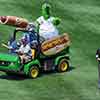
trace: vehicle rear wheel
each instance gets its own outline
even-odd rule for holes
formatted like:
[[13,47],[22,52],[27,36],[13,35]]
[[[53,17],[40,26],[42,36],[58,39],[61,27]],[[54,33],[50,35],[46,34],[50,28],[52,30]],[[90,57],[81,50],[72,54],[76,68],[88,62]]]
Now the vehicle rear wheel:
[[68,70],[69,68],[69,64],[67,59],[65,58],[61,59],[60,59],[58,64],[57,67],[57,71],[60,72],[64,72]]
[[29,73],[29,77],[33,78],[37,78],[39,74],[39,70],[38,66],[32,66],[30,69]]

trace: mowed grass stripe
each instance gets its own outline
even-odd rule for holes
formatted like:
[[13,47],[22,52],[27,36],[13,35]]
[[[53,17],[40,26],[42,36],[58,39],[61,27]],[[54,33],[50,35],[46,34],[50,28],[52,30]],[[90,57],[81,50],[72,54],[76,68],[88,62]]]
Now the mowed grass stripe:
[[[71,37],[72,41],[71,52],[71,58],[72,66],[76,68],[67,73],[56,73],[45,75],[34,80],[28,79],[19,81],[15,80],[0,79],[0,94],[1,100],[11,100],[11,98],[15,100],[23,100],[21,99],[28,100],[74,100],[99,100],[100,98],[99,92],[97,88],[97,65],[95,59],[95,54],[96,48],[100,47],[99,46],[99,42],[97,45],[97,43],[99,40],[99,36],[100,32],[99,27],[99,20],[100,22],[99,15],[99,7],[100,1],[96,0],[83,0],[85,1],[79,0],[60,0],[62,1],[56,0],[49,0],[53,7],[53,15],[58,16],[62,19],[62,23],[59,27],[61,31],[61,33],[64,32],[68,32]],[[29,19],[29,20],[33,20],[38,16],[40,15],[40,6],[42,1],[40,0],[36,1],[32,0],[32,3],[27,0],[21,0],[23,1],[17,0],[18,1],[11,0],[9,1],[5,0],[1,0],[0,2],[6,2],[5,6],[3,6],[3,3],[0,3],[0,9],[3,9],[0,11],[0,15],[11,15],[22,16]],[[10,34],[12,29],[9,27],[7,27],[0,25],[0,31],[5,35],[6,35]],[[7,7],[9,7],[9,8],[7,13]],[[11,10],[9,9],[14,8]],[[6,40],[7,42],[7,39],[3,39]],[[2,72],[1,75],[2,77]]]

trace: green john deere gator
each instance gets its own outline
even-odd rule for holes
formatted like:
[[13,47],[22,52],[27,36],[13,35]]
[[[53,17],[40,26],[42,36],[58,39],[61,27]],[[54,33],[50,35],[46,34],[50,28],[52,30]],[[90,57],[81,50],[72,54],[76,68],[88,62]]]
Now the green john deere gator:
[[[54,38],[50,40],[44,41],[43,40],[34,30],[30,31],[29,30],[15,29],[13,33],[12,37],[9,42],[11,42],[11,43],[15,41],[19,42],[19,38],[22,36],[18,34],[23,34],[23,32],[27,32],[32,41],[35,39],[35,42],[32,43],[32,49],[31,49],[33,54],[32,57],[32,59],[27,62],[23,64],[23,66],[22,67],[21,60],[19,54],[11,53],[11,50],[9,50],[9,53],[0,53],[0,71],[6,72],[8,75],[11,74],[13,74],[12,75],[16,73],[17,74],[23,74],[28,76],[32,78],[36,78],[40,73],[42,71],[46,71],[57,70],[59,72],[64,72],[68,70],[69,68],[69,54],[70,40],[68,35],[66,34],[64,34],[60,36]],[[4,44],[3,45],[3,46],[9,49],[9,46]]]

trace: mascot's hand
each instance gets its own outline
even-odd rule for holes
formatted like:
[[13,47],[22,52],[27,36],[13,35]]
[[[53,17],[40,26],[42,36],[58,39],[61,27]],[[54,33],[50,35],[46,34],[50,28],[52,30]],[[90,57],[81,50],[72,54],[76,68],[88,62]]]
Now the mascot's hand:
[[57,17],[53,20],[53,24],[55,25],[59,25],[61,21],[61,19]]

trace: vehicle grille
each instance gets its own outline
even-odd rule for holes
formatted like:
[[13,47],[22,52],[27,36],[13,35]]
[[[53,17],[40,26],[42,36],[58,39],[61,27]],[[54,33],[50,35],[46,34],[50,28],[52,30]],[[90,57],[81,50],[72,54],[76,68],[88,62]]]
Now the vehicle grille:
[[7,61],[0,61],[0,66],[8,66],[12,63],[11,62]]

